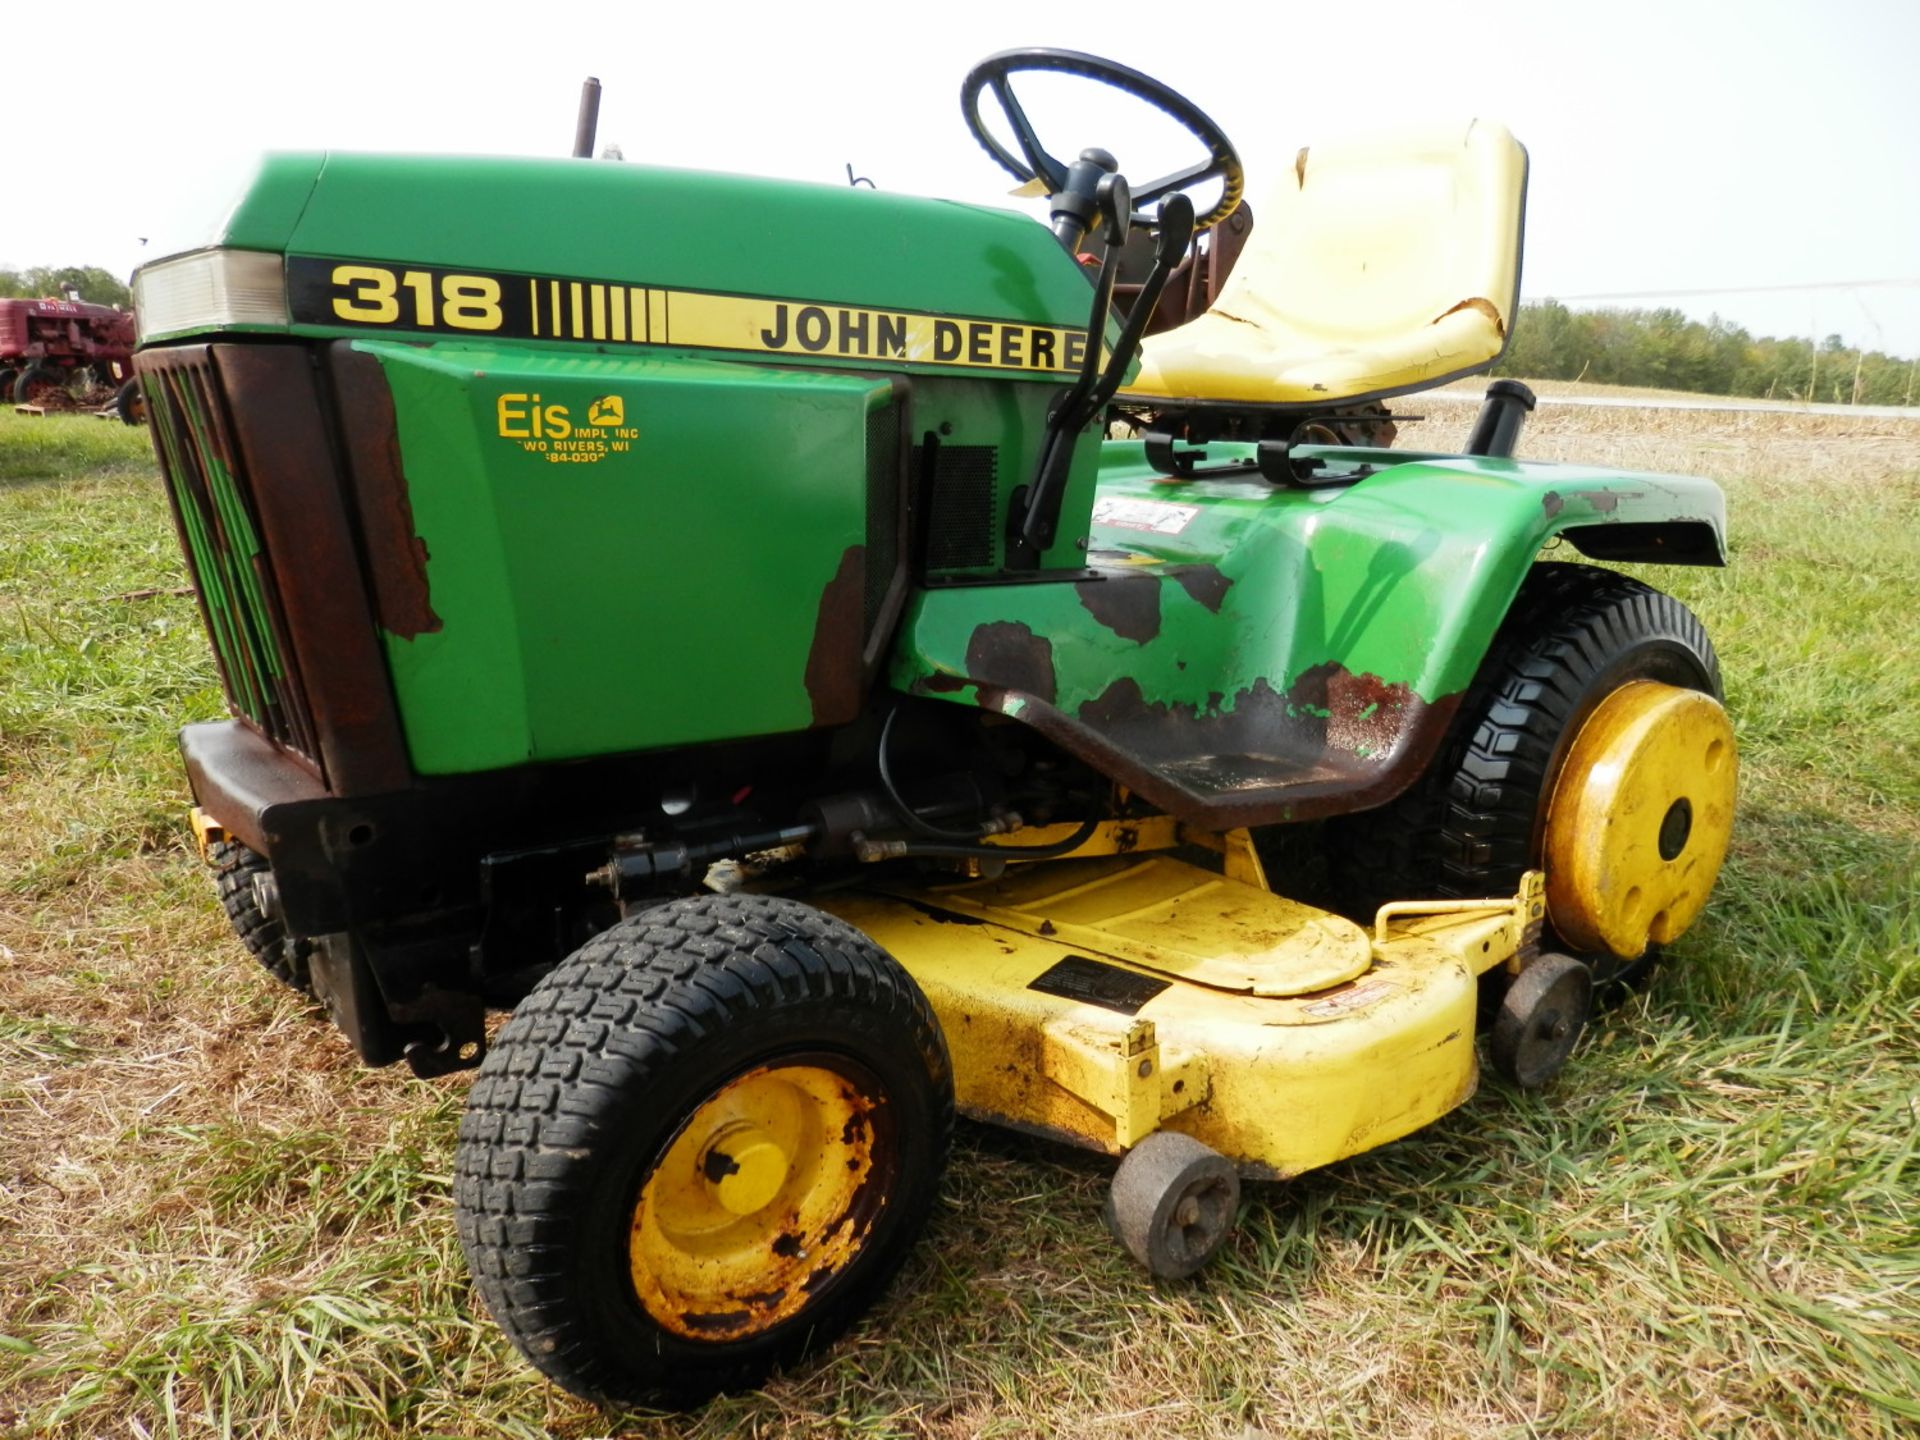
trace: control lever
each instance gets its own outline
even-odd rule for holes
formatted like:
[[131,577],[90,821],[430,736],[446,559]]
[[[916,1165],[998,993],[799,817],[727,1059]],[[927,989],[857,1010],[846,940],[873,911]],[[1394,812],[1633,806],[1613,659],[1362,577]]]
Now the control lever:
[[1128,234],[1131,202],[1124,178],[1116,174],[1103,177],[1098,193],[1106,245],[1087,331],[1086,357],[1078,380],[1053,406],[1031,484],[1016,490],[1011,508],[1007,560],[1010,569],[1034,569],[1054,539],[1077,436],[1108,404],[1130,367],[1171,271],[1185,254],[1192,237],[1194,216],[1191,199],[1177,192],[1161,203],[1152,267],[1103,368],[1099,359],[1122,247]]

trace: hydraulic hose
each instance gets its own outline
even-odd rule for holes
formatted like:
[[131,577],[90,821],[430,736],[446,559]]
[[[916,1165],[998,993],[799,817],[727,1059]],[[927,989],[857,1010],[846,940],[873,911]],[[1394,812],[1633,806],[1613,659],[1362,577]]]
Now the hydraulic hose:
[[880,735],[876,754],[879,779],[887,796],[910,828],[934,840],[964,844],[978,841],[982,833],[979,828],[968,831],[947,828],[928,821],[906,803],[892,778],[888,756],[892,728],[899,712],[897,707],[888,713]]
[[1101,822],[1097,817],[1083,822],[1073,834],[1063,840],[1040,846],[970,844],[910,841],[878,842],[886,850],[886,858],[902,857],[955,858],[1005,860],[1016,859],[1039,860],[1057,858],[1075,850],[1093,836]]

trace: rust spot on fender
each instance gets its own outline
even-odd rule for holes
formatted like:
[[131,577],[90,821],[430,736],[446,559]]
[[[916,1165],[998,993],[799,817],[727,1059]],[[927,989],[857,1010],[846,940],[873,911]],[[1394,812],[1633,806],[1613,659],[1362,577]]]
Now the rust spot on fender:
[[1129,576],[1088,580],[1076,583],[1075,588],[1082,606],[1101,624],[1123,638],[1142,645],[1156,637],[1161,627],[1160,582],[1157,576]]
[[1173,570],[1172,576],[1191,598],[1213,613],[1218,614],[1226,594],[1234,581],[1212,565],[1194,565]]
[[1564,495],[1556,491],[1549,491],[1543,496],[1542,506],[1545,516],[1551,519],[1562,513],[1568,500],[1585,500],[1597,514],[1613,514],[1617,511],[1622,498],[1638,498],[1638,492],[1620,492],[1601,489],[1569,491]]
[[1493,323],[1496,334],[1504,338],[1506,331],[1505,323],[1497,307],[1489,299],[1476,296],[1462,300],[1434,318],[1431,324],[1438,324],[1449,316],[1464,310],[1472,310],[1480,312]]
[[417,533],[401,459],[392,394],[380,362],[371,355],[348,351],[339,354],[334,369],[341,414],[353,417],[343,437],[356,495],[379,623],[390,634],[408,640],[441,630],[443,623],[433,608],[429,589],[427,544]]
[[970,638],[965,661],[968,674],[981,686],[1016,692],[1051,705],[1055,700],[1057,686],[1050,639],[1036,634],[1024,622],[1000,621],[978,625]]
[[1262,678],[1231,697],[1215,692],[1202,703],[1150,700],[1134,677],[1121,677],[1071,715],[1049,706],[1029,705],[1019,717],[1065,748],[1181,819],[1218,830],[1323,817],[1380,804],[1394,797],[1416,778],[1442,740],[1460,697],[1451,695],[1428,703],[1406,687],[1329,662],[1303,672],[1283,694]]
[[1297,181],[1297,188],[1303,189],[1309,153],[1309,147],[1301,147],[1297,153],[1294,167]]
[[804,673],[804,682],[812,707],[812,723],[816,728],[846,723],[858,714],[863,698],[864,667],[862,654],[864,618],[865,546],[857,544],[846,548],[834,575],[823,588],[818,604],[815,630]]

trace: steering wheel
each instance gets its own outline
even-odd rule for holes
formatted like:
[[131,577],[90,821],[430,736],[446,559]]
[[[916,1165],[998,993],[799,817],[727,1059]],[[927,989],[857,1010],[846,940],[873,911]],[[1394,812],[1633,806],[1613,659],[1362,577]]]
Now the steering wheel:
[[[1098,81],[1149,103],[1179,123],[1206,147],[1207,159],[1132,189],[1133,224],[1151,227],[1157,220],[1151,202],[1218,176],[1224,183],[1219,201],[1193,223],[1196,231],[1215,225],[1240,206],[1244,188],[1244,169],[1235,149],[1219,126],[1179,93],[1137,70],[1090,54],[1057,48],[1023,48],[996,53],[977,64],[966,77],[961,94],[962,113],[973,136],[1001,166],[1023,183],[1038,178],[1055,194],[1065,186],[1068,166],[1045,149],[1012,91],[1010,77],[1024,71],[1053,71]],[[1002,145],[981,122],[979,103],[983,90],[991,90],[1012,129],[1021,153],[1018,157]]]

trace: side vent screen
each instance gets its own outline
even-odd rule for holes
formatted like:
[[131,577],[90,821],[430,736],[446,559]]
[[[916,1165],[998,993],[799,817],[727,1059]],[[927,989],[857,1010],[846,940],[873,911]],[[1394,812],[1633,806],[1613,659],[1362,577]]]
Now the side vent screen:
[[[995,503],[997,491],[997,448],[990,446],[942,445],[935,452],[932,478],[928,484],[925,567],[931,572],[989,566],[995,561]],[[915,473],[923,473],[925,454],[921,448],[914,449]]]

